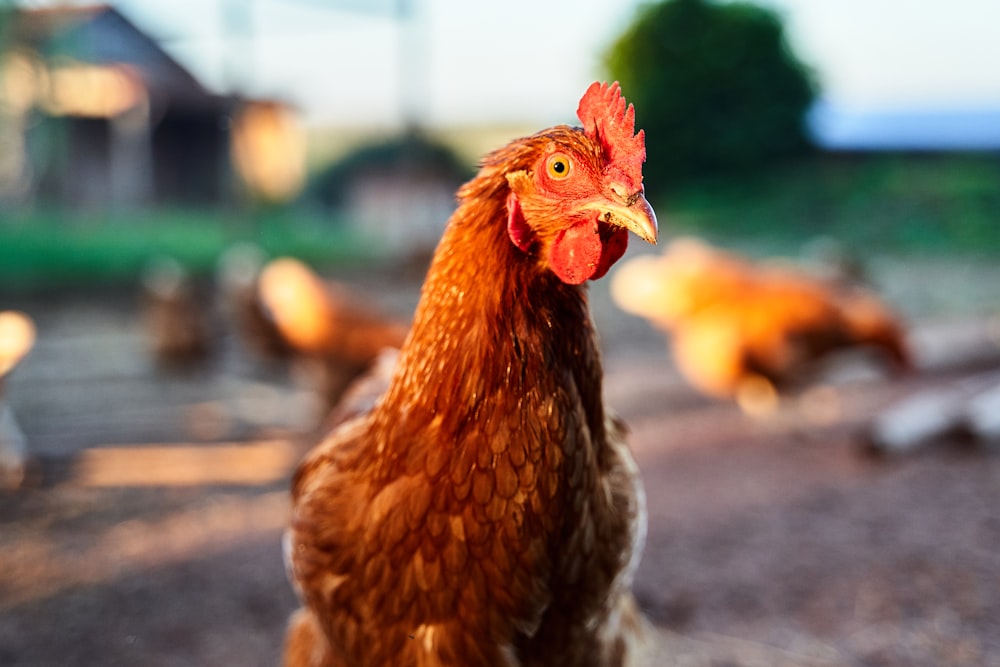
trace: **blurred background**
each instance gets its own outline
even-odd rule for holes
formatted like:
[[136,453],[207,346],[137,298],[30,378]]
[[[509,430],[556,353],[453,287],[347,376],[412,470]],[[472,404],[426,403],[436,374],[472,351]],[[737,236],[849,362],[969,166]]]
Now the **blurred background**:
[[995,510],[1000,500],[1000,101],[1000,5],[988,0],[915,5],[901,0],[622,1],[469,3],[452,0],[130,0],[107,4],[29,1],[0,3],[0,565],[0,663],[7,665],[173,664],[275,664],[293,596],[284,578],[278,542],[286,517],[288,475],[353,380],[404,337],[429,259],[455,202],[454,193],[487,151],[556,123],[574,124],[578,98],[593,80],[618,80],[647,136],[646,192],[659,217],[664,248],[637,248],[590,293],[605,355],[608,400],[628,419],[650,498],[651,530],[636,591],[676,659],[703,665],[1000,665],[1000,527]]

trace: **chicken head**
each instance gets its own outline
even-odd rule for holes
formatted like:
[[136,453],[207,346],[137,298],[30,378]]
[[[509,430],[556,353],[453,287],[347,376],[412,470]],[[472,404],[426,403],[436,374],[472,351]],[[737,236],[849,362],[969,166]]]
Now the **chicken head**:
[[641,165],[645,159],[643,131],[634,134],[634,108],[626,103],[617,84],[594,83],[581,98],[578,112],[584,131],[562,126],[543,132],[530,145],[537,149],[524,157],[525,167],[505,173],[510,189],[507,199],[508,231],[511,241],[522,251],[533,255],[565,283],[576,284],[601,277],[626,251],[629,230],[649,243],[656,243],[658,230],[655,213],[643,194]]

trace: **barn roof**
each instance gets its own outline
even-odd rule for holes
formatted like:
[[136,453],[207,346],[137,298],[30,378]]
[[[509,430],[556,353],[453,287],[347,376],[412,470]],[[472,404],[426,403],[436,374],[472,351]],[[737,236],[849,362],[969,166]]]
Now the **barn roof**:
[[186,69],[161,48],[153,38],[140,29],[114,8],[106,5],[63,7],[19,11],[14,18],[12,35],[14,45],[33,49],[47,59],[65,58],[79,62],[97,65],[132,65],[140,75],[153,98],[169,100],[171,104],[194,108],[217,107],[225,103],[229,98],[211,93]]

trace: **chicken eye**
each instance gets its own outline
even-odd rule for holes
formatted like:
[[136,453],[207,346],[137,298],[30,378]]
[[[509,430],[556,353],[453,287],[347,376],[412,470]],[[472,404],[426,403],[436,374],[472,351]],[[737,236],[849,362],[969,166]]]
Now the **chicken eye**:
[[557,180],[565,179],[570,174],[570,161],[565,155],[559,154],[555,154],[548,159],[547,164],[547,172],[550,177]]

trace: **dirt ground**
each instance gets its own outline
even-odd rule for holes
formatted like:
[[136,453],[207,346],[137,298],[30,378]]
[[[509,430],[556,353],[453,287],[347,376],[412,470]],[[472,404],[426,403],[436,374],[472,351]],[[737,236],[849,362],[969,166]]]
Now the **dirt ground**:
[[[676,375],[661,335],[612,307],[603,284],[593,286],[594,312],[605,349],[607,399],[627,420],[648,496],[649,532],[635,588],[660,653],[654,664],[704,666],[1000,666],[1000,457],[992,446],[949,438],[905,454],[872,458],[861,445],[871,417],[918,390],[952,385],[971,374],[1000,366],[1000,353],[982,304],[1000,305],[992,284],[976,277],[979,296],[962,293],[963,304],[950,313],[940,307],[961,272],[939,269],[921,287],[910,280],[889,280],[887,290],[911,317],[921,371],[896,380],[848,363],[819,393],[791,398],[766,419],[752,419],[731,405],[695,395]],[[277,665],[285,620],[296,604],[281,563],[280,536],[287,514],[286,484],[292,461],[307,447],[316,407],[301,376],[256,362],[223,328],[212,360],[185,372],[164,373],[147,356],[133,296],[125,291],[9,299],[1,307],[18,307],[34,315],[41,333],[37,348],[8,381],[5,394],[37,458],[25,489],[0,495],[0,665],[40,667],[74,665]],[[267,459],[276,472],[251,482],[218,480],[189,471],[161,477],[138,452],[154,443],[207,449],[225,442],[293,455]],[[417,283],[351,276],[389,309],[406,315],[416,299]],[[149,473],[145,483],[94,476],[92,454],[110,449]]]

